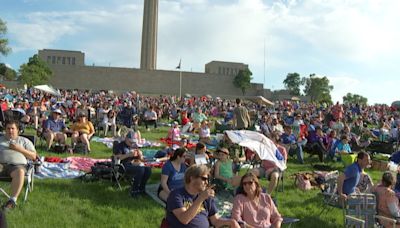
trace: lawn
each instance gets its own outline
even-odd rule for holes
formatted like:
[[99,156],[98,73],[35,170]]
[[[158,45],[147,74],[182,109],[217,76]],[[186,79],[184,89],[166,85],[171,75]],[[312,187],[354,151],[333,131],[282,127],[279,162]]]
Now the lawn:
[[[140,227],[159,227],[161,220],[165,213],[163,208],[156,203],[148,196],[137,199],[129,198],[129,188],[128,183],[123,183],[123,190],[118,190],[110,181],[84,182],[78,179],[70,180],[57,180],[51,179],[41,180],[35,179],[34,191],[30,194],[27,202],[23,204],[21,196],[17,208],[7,213],[7,220],[10,227]],[[319,217],[319,213],[324,205],[317,189],[304,192],[296,188],[293,183],[294,179],[289,176],[299,171],[309,171],[313,169],[310,163],[317,163],[317,157],[306,158],[306,165],[295,164],[293,159],[289,160],[284,182],[284,192],[274,193],[273,196],[278,200],[279,211],[285,216],[298,218],[302,220],[294,227],[343,227],[343,217],[342,210],[335,208]],[[98,158],[108,158],[112,152],[102,144],[93,142],[91,157]],[[162,128],[149,132],[142,130],[142,136],[147,139],[154,140],[165,136],[167,129]],[[154,169],[150,183],[158,183],[160,178],[160,169]],[[377,171],[367,170],[375,182],[380,178],[381,172]],[[38,147],[38,151],[41,156],[61,156],[58,154],[44,152],[42,147]],[[8,190],[9,183],[2,182],[1,186]],[[342,164],[330,164],[341,170]],[[262,179],[262,184],[266,187],[266,181]],[[2,195],[1,199],[3,203],[6,198]],[[62,157],[69,156],[63,153]],[[28,134],[34,131],[28,130]]]

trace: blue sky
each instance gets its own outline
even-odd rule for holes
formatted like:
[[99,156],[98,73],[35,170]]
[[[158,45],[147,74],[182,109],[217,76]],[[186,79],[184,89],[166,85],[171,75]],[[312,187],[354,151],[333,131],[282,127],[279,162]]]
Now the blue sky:
[[[288,73],[297,72],[303,77],[313,73],[322,76],[327,76],[334,87],[332,94],[334,101],[342,101],[342,96],[349,92],[359,94],[368,98],[369,103],[389,103],[400,98],[396,88],[400,83],[400,69],[397,65],[400,61],[400,13],[400,0],[283,0],[279,1],[245,0],[160,0],[159,6],[158,69],[173,70],[182,57],[182,69],[187,71],[204,72],[204,65],[213,60],[240,62],[248,64],[253,74],[253,82],[264,83],[264,74],[266,83],[263,88],[278,89],[284,88],[282,82]],[[1,18],[7,22],[9,39],[13,52],[5,57],[0,57],[0,62],[4,62],[16,69],[38,50],[42,48],[76,50],[85,52],[87,65],[126,67],[138,68],[140,64],[140,52],[143,0],[73,0],[65,1],[43,0],[2,0],[0,11]],[[264,71],[264,59],[267,66]]]

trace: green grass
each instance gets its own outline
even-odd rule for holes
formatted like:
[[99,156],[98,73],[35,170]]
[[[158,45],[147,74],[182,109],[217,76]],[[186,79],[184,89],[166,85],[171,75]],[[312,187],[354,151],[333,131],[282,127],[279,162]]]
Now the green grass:
[[[119,190],[108,181],[86,182],[79,180],[55,180],[51,179],[41,180],[36,179],[34,190],[30,195],[26,203],[22,203],[22,196],[20,196],[18,207],[7,214],[8,227],[138,227],[159,227],[162,218],[165,214],[164,209],[147,196],[139,199],[133,199],[129,197],[129,188],[128,183],[123,183],[123,189]],[[289,217],[295,217],[302,220],[294,227],[343,227],[343,217],[342,210],[333,208],[319,217],[318,215],[324,205],[317,189],[304,192],[294,187],[294,179],[290,177],[296,172],[313,170],[311,163],[317,163],[317,157],[306,158],[306,165],[295,164],[293,159],[289,159],[288,168],[285,172],[284,191],[272,194],[277,198],[280,214]],[[108,158],[112,152],[102,144],[93,142],[90,157],[99,158]],[[166,136],[167,127],[149,132],[142,130],[142,137],[152,141]],[[42,156],[55,156],[66,157],[71,155],[65,154],[58,154],[45,152],[39,146],[38,153]],[[158,183],[160,178],[160,169],[154,169],[150,183]],[[382,172],[367,170],[376,183]],[[0,183],[5,189],[9,191],[9,183]],[[330,163],[337,168],[341,170],[343,165]],[[267,181],[261,180],[262,185],[266,187]],[[4,196],[0,196],[2,201],[6,200]],[[28,135],[34,131],[27,130]]]

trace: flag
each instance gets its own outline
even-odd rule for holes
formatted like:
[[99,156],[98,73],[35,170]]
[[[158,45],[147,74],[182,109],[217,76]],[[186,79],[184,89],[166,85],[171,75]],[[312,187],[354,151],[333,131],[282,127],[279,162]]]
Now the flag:
[[176,68],[177,69],[181,69],[181,58],[178,65]]

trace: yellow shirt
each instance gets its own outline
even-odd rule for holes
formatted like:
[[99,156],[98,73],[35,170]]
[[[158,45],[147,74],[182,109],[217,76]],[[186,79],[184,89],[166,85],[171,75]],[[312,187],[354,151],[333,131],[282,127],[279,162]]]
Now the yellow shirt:
[[71,127],[71,130],[80,132],[81,133],[90,134],[94,133],[94,128],[93,124],[89,121],[87,121],[83,123],[78,122],[74,123]]

